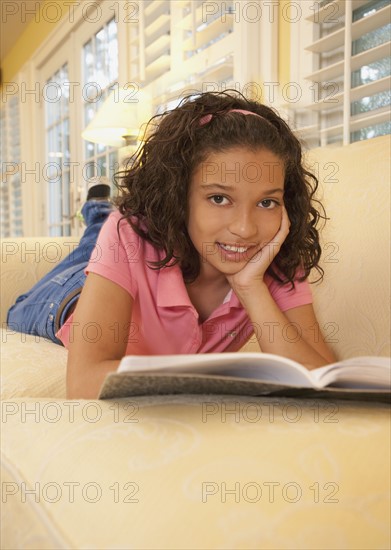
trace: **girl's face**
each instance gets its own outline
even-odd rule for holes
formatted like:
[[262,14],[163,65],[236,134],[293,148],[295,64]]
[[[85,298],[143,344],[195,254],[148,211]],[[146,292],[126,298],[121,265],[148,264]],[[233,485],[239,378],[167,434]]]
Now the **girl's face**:
[[197,167],[190,181],[189,196],[188,233],[201,259],[201,267],[200,276],[212,277],[234,274],[241,270],[260,248],[272,240],[280,227],[282,212],[285,170],[283,161],[273,153],[266,149],[261,149],[253,151],[246,148],[234,147],[221,152],[213,152]]

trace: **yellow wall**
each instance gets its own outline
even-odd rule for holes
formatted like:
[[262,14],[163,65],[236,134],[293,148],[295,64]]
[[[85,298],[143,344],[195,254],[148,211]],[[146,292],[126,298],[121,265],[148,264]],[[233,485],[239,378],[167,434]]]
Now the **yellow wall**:
[[291,81],[290,74],[290,53],[291,49],[290,40],[290,27],[291,23],[285,18],[283,16],[283,8],[288,2],[288,0],[280,0],[279,5],[278,34],[278,80],[281,86]]
[[[67,18],[72,4],[77,0],[57,0],[54,2],[51,0],[43,0],[37,13],[35,18],[27,25],[26,29],[17,41],[2,63],[2,78],[3,82],[10,82],[31,56],[57,25],[61,24],[61,20],[57,21],[58,17]],[[9,24],[13,24],[10,20]]]

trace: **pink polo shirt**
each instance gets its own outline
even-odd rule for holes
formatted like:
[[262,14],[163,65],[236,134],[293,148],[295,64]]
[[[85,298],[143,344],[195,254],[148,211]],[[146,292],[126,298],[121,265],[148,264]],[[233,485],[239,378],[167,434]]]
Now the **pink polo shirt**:
[[[203,323],[199,323],[198,313],[191,302],[178,265],[157,270],[149,267],[147,262],[159,260],[164,256],[162,252],[136,234],[126,220],[121,220],[121,214],[116,210],[109,217],[102,227],[96,246],[85,273],[96,273],[114,282],[129,292],[133,299],[132,317],[126,354],[131,355],[180,354],[238,351],[253,334],[254,329],[243,307],[232,290],[228,293],[223,302]],[[295,282],[295,289],[290,291],[290,285],[282,286],[267,275],[265,279],[271,294],[281,311],[312,303],[312,296],[308,282]],[[69,340],[72,320],[72,314],[56,335],[67,348]],[[256,330],[269,330],[269,327],[256,327]]]

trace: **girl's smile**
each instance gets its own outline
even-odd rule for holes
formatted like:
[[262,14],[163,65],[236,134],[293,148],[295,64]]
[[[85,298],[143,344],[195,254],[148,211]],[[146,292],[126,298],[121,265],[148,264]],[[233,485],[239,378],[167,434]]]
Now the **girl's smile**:
[[222,261],[232,261],[236,262],[241,261],[247,261],[251,259],[251,258],[257,250],[256,245],[243,245],[237,244],[231,245],[217,242],[216,244],[219,249]]
[[201,258],[201,267],[200,276],[213,277],[224,275],[231,275],[242,269],[262,247],[273,239],[281,224],[284,188],[284,162],[268,150],[262,149],[254,151],[237,147],[220,152],[213,152],[196,169],[191,180],[189,192],[189,205],[188,228],[189,235]]

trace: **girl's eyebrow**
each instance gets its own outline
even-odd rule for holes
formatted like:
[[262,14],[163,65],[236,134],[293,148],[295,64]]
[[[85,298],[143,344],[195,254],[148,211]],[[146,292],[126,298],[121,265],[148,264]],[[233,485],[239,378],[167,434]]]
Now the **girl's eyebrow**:
[[202,184],[199,186],[206,189],[211,188],[217,188],[222,190],[226,190],[226,191],[235,189],[233,186],[220,184],[216,183],[211,183],[213,184]]
[[282,188],[275,188],[271,189],[267,189],[263,191],[264,193],[268,194],[272,194],[279,193],[284,194],[284,189]]
[[[214,188],[216,188],[225,191],[231,191],[237,189],[233,186],[220,184],[216,183],[211,183],[213,184],[202,184],[199,186],[205,189]],[[262,190],[262,193],[269,194],[279,193],[284,194],[284,189],[279,187],[279,188],[268,189]]]

